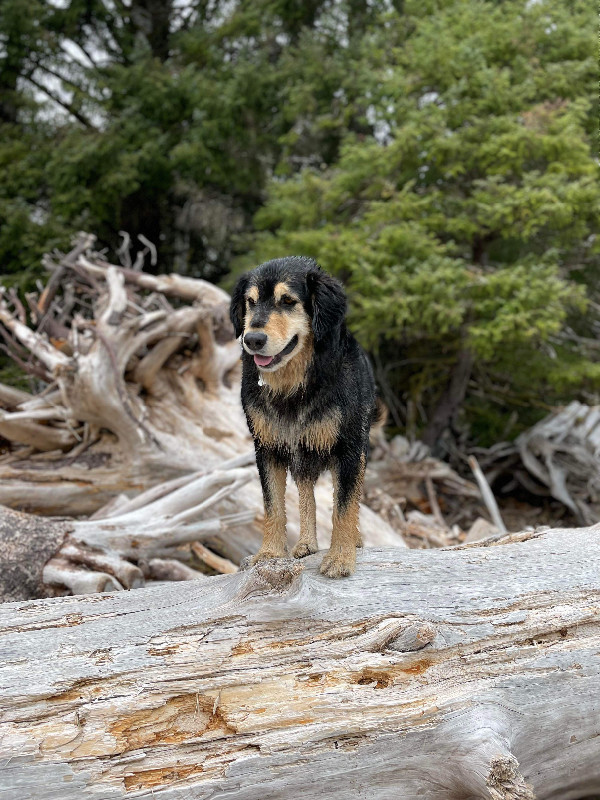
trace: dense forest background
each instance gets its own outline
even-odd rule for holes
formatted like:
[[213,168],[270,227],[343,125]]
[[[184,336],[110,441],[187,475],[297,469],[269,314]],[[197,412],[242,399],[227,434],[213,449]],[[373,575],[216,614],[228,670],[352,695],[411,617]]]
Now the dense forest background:
[[[512,438],[555,406],[576,398],[592,404],[600,391],[600,267],[598,158],[594,150],[598,123],[595,7],[583,0],[201,0],[62,0],[3,0],[0,7],[0,266],[3,282],[26,291],[41,273],[40,256],[54,247],[66,248],[77,230],[93,231],[113,256],[122,241],[121,231],[150,240],[158,247],[157,272],[177,271],[230,285],[234,274],[271,256],[309,254],[346,282],[351,304],[350,324],[372,356],[394,429],[422,438],[440,452]],[[17,382],[19,375],[8,361],[0,362],[0,380]]]

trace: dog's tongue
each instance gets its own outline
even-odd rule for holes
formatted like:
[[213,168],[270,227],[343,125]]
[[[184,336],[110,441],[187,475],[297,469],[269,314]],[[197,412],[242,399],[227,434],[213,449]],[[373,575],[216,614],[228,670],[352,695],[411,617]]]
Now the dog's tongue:
[[254,354],[254,358],[255,364],[262,367],[267,366],[272,362],[274,356],[263,356]]

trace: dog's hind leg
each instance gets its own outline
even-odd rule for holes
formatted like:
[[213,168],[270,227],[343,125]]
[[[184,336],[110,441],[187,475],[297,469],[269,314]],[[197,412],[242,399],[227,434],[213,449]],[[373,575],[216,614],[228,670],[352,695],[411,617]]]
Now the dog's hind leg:
[[314,481],[307,479],[297,481],[299,496],[300,526],[300,534],[298,542],[292,552],[293,558],[302,558],[318,551],[316,531],[316,507],[314,493]]
[[356,565],[356,548],[362,546],[359,528],[359,507],[365,468],[365,456],[363,452],[356,458],[348,457],[338,460],[332,469],[334,487],[333,529],[330,549],[324,558],[319,571],[329,577],[336,578],[348,576],[354,573]]
[[263,492],[264,508],[264,531],[262,544],[258,552],[251,560],[252,564],[262,561],[287,556],[285,495],[287,472],[286,467],[260,448],[257,448],[256,457]]

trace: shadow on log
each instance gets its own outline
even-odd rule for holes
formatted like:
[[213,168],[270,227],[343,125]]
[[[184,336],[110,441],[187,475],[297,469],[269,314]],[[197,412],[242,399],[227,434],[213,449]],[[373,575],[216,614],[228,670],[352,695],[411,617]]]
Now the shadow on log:
[[0,607],[0,753],[2,798],[49,800],[136,798],[268,800],[298,798],[467,800],[577,800],[600,791],[600,528],[530,531],[464,547],[442,550],[365,549],[359,556],[356,576],[335,582],[318,575],[319,557],[268,562],[250,570],[198,582],[150,587],[139,591],[8,604]]

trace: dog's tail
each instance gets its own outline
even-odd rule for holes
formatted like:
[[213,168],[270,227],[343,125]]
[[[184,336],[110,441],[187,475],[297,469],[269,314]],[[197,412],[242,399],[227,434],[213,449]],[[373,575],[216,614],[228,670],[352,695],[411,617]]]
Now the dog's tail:
[[384,402],[378,397],[375,398],[375,407],[370,431],[372,435],[382,429],[386,423],[388,418],[388,409]]

